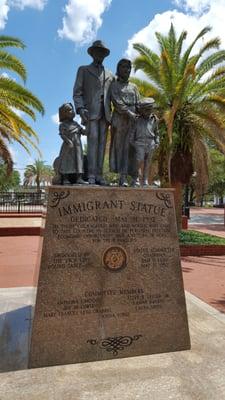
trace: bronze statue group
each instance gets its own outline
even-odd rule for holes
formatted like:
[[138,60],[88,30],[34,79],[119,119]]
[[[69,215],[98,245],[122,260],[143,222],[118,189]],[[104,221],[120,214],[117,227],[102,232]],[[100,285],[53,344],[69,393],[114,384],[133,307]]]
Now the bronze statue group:
[[[110,171],[118,174],[118,185],[124,187],[128,186],[128,176],[130,176],[130,185],[134,187],[148,186],[148,176],[149,166],[153,152],[158,144],[158,131],[157,118],[153,112],[154,99],[150,98],[140,98],[137,87],[129,81],[132,65],[129,59],[121,59],[117,66],[116,77],[109,71],[104,68],[103,61],[111,52],[100,40],[94,42],[92,46],[88,48],[88,54],[94,59],[90,65],[82,66],[78,69],[73,91],[73,98],[76,111],[80,116],[83,127],[74,120],[75,112],[72,103],[63,104],[59,109],[59,132],[63,142],[59,156],[54,162],[55,176],[53,183],[66,185],[71,183],[71,177],[75,177],[75,184],[107,185],[103,175],[103,166],[106,147],[107,133],[110,127],[111,136],[110,140],[109,163]],[[81,141],[81,134],[87,135],[87,183],[83,179],[83,155]]]

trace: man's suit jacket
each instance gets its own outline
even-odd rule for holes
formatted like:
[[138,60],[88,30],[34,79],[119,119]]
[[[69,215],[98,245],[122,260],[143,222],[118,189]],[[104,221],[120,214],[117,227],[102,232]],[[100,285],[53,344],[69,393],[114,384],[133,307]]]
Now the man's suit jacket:
[[[73,93],[73,97],[76,110],[79,114],[79,108],[86,108],[89,112],[89,120],[93,120],[98,119],[101,111],[101,100],[102,92],[101,81],[99,77],[96,72],[96,67],[92,64],[86,66],[81,66],[78,70],[76,80],[74,86]],[[109,95],[109,89],[110,85],[114,78],[111,72],[105,69],[104,92],[104,108],[106,120],[110,123],[111,119],[111,109]]]

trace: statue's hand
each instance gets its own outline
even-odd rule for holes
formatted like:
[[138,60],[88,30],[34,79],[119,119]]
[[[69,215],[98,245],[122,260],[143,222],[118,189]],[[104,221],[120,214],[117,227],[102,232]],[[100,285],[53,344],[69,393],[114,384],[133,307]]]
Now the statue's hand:
[[79,110],[79,111],[82,121],[84,124],[88,122],[89,113],[87,109],[83,108]]
[[129,116],[134,122],[138,117],[138,115],[131,111],[129,111]]
[[72,141],[70,141],[68,142],[69,148],[73,148],[74,146]]

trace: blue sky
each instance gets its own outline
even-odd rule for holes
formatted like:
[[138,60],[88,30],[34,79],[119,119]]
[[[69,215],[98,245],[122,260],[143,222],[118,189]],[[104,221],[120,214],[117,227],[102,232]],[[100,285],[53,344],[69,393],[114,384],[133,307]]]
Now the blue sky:
[[[27,119],[39,135],[42,157],[48,164],[52,164],[54,158],[58,155],[61,144],[61,140],[58,134],[58,127],[55,121],[58,108],[61,104],[67,101],[72,101],[72,91],[77,68],[81,65],[90,63],[91,59],[87,53],[87,48],[95,39],[102,39],[111,50],[111,54],[105,61],[105,66],[114,72],[119,59],[125,55],[131,58],[136,57],[132,47],[132,42],[143,42],[155,51],[157,50],[154,34],[156,30],[166,33],[172,20],[178,33],[185,28],[188,32],[188,42],[206,25],[212,25],[212,36],[220,36],[222,40],[222,46],[225,47],[225,41],[223,37],[225,8],[225,0],[0,0],[0,34],[16,36],[23,40],[27,46],[25,50],[10,50],[23,60],[28,72],[28,79],[26,85],[43,102],[46,111],[44,117],[38,116],[36,123]],[[32,157],[16,144],[10,145],[15,163],[15,167],[21,171],[39,155],[32,149]],[[17,76],[12,76],[18,80]]]

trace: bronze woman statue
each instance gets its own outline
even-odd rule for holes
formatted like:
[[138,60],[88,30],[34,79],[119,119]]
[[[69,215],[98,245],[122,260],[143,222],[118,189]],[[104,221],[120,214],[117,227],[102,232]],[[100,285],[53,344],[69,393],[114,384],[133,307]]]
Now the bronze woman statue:
[[111,130],[110,161],[110,171],[115,172],[120,174],[119,185],[122,186],[128,186],[127,179],[127,175],[131,175],[134,181],[137,179],[137,167],[131,164],[135,163],[135,158],[133,159],[131,154],[132,148],[130,145],[130,133],[136,118],[136,106],[139,99],[139,95],[137,87],[133,84],[129,82],[129,78],[131,70],[131,61],[127,59],[122,59],[118,62],[117,69],[117,79],[111,84],[110,93],[111,98],[114,108],[112,119]]

